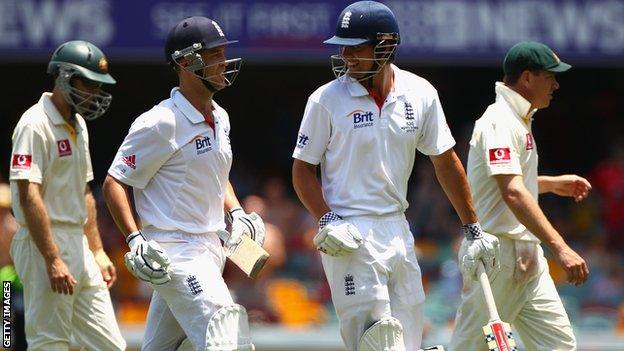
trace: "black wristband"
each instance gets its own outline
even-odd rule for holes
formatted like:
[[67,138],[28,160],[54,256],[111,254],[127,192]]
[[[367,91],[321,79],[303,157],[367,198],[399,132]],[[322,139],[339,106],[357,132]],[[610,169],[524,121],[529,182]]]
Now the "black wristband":
[[466,224],[462,226],[462,232],[467,239],[472,240],[479,239],[483,238],[483,231],[479,223],[477,221],[476,223]]
[[319,219],[319,227],[320,229],[324,228],[327,224],[336,220],[340,220],[343,218],[342,217],[331,211],[326,213]]
[[129,234],[126,238],[126,241],[129,246],[131,241],[139,236],[143,237],[144,241],[145,239],[141,231],[139,230]]
[[230,209],[232,210],[226,212],[226,218],[229,222],[230,224],[232,223],[234,218],[233,217],[233,213],[239,211],[243,211],[242,207],[237,207],[233,209]]

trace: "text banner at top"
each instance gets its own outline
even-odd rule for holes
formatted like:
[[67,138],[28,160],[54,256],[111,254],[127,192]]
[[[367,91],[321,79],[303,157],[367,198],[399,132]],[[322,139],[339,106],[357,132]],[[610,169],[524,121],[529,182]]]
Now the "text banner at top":
[[[340,11],[352,1],[312,0],[303,1],[253,0],[183,0],[0,0],[0,61],[14,61],[45,60],[57,45],[68,40],[81,39],[88,40],[101,47],[109,56],[118,60],[164,61],[162,45],[169,29],[185,16],[202,15],[215,19],[230,38],[240,40],[230,49],[246,59],[271,62],[322,62],[336,49],[324,46],[321,41],[332,36]],[[518,1],[478,0],[383,0],[396,14],[401,32],[401,44],[397,56],[402,61],[463,65],[498,62],[509,47],[520,40],[537,40],[550,45],[561,57],[579,64],[624,66],[624,0],[540,0]]]

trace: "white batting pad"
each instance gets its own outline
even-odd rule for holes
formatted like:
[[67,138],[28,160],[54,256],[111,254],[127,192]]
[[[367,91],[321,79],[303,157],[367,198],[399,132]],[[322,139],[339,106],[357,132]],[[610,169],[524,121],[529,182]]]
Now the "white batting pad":
[[221,307],[211,318],[207,327],[206,344],[206,351],[251,351],[255,350],[251,340],[248,322],[248,316],[245,308],[237,304]]
[[403,329],[399,320],[392,317],[384,317],[366,330],[360,339],[359,346],[359,351],[405,351],[405,344],[403,338]]

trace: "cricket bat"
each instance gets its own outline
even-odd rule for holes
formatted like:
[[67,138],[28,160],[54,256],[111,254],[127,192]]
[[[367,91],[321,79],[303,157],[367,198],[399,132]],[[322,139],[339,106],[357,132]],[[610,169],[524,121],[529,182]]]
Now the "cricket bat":
[[[224,248],[227,257],[245,273],[252,279],[256,278],[259,273],[264,266],[270,255],[257,243],[248,236],[246,235],[242,235],[240,243],[232,248]],[[230,233],[224,230],[218,230],[217,233],[220,238],[225,242],[229,239]]]
[[498,313],[489,282],[483,263],[479,260],[477,268],[477,272],[483,292],[489,315],[489,322],[482,328],[485,336],[485,340],[489,351],[517,351],[516,344],[512,334],[510,325],[508,323],[501,321],[500,317]]

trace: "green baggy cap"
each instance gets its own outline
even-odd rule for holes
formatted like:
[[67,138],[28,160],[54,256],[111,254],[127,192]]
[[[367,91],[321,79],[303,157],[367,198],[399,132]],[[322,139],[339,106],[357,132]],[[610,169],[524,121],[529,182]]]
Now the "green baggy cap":
[[533,69],[544,70],[557,73],[569,70],[572,66],[560,60],[558,56],[546,45],[538,42],[530,41],[524,41],[516,44],[508,51],[504,59],[503,68],[505,75],[511,75],[516,74],[528,69]]

